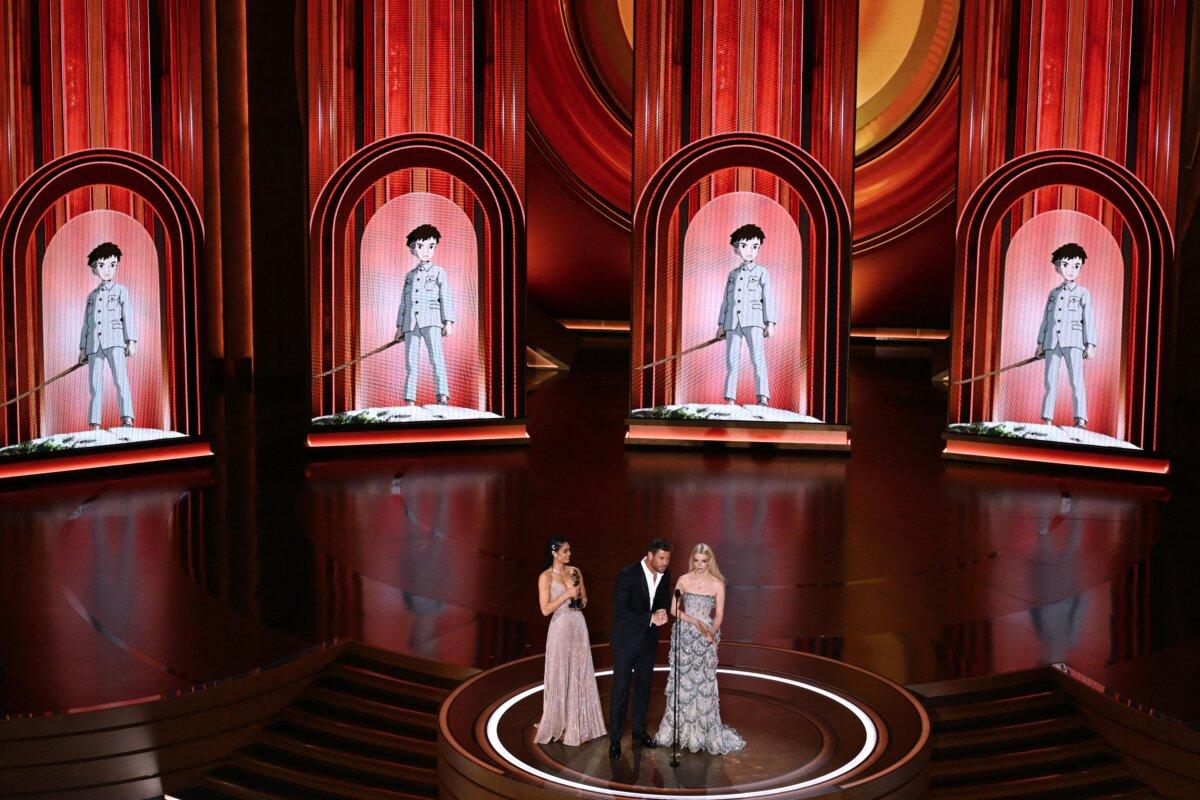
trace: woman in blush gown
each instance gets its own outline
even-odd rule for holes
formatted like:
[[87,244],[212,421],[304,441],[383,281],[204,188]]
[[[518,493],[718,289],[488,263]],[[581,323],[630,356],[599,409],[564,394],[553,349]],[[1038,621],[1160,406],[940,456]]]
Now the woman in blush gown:
[[597,687],[587,627],[582,611],[588,601],[580,570],[569,565],[571,550],[569,540],[555,536],[547,546],[547,566],[538,579],[539,604],[543,615],[551,616],[546,645],[543,711],[535,741],[542,745],[558,739],[568,746],[575,746],[606,733]]
[[671,612],[677,619],[672,628],[669,661],[671,666],[666,693],[666,708],[655,738],[660,746],[672,745],[676,690],[674,664],[677,644],[679,657],[679,721],[678,732],[680,748],[695,752],[705,751],[720,755],[743,749],[746,743],[734,728],[721,722],[717,681],[717,649],[725,602],[725,581],[718,567],[713,551],[706,544],[697,544],[690,554],[690,571],[681,576],[675,587],[682,593],[682,606],[673,600]]

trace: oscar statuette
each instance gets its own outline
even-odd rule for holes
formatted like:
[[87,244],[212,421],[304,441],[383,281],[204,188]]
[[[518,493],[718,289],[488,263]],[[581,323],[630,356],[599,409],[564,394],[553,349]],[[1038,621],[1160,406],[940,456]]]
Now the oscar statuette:
[[[571,571],[571,581],[573,586],[577,588],[580,584],[580,574],[577,568]],[[582,601],[578,596],[570,600],[568,604],[570,608],[577,609],[582,609]]]

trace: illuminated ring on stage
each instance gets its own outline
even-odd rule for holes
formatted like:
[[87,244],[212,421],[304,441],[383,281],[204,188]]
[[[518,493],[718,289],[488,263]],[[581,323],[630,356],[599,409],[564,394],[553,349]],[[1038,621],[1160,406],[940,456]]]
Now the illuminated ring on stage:
[[[878,735],[874,724],[865,712],[847,699],[813,684],[777,675],[749,670],[718,668],[717,673],[759,679],[785,684],[815,693],[834,701],[849,710],[863,725],[865,741],[859,752],[845,764],[829,772],[795,784],[767,789],[719,794],[690,794],[676,790],[670,792],[641,790],[634,793],[568,780],[538,769],[516,758],[501,742],[498,732],[499,724],[505,713],[523,700],[543,690],[543,682],[518,693],[501,704],[488,718],[486,728],[488,742],[505,761],[527,773],[555,784],[589,792],[621,798],[673,798],[702,797],[708,800],[745,800],[751,798],[763,798],[795,791],[831,781],[849,772],[865,762],[876,746]],[[611,675],[614,670],[606,669],[595,672],[597,678]],[[668,671],[669,667],[661,666],[654,668],[658,672]]]

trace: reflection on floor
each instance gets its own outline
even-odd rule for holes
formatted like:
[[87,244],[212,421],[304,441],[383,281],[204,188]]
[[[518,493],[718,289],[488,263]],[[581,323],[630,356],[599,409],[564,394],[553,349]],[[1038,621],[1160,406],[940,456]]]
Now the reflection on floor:
[[608,636],[614,574],[641,554],[650,536],[664,535],[674,542],[673,573],[684,569],[687,550],[701,540],[713,546],[730,586],[724,638],[794,648],[841,658],[905,683],[985,674],[1062,660],[1122,692],[1182,717],[1200,717],[1200,697],[1185,684],[1200,663],[1200,590],[1192,577],[1200,545],[1191,533],[1196,494],[1095,477],[946,463],[939,458],[946,399],[930,382],[927,360],[851,358],[852,456],[632,451],[623,448],[627,352],[587,351],[574,371],[540,383],[529,398],[531,445],[516,449],[380,455],[304,465],[284,419],[307,423],[303,396],[292,407],[261,397],[257,424],[232,429],[212,472],[76,482],[0,494],[0,711],[19,713],[84,706],[178,689],[271,663],[316,641],[338,636],[457,665],[485,667],[542,650],[546,626],[534,599],[545,540],[569,535],[591,599],[586,614],[594,641]]

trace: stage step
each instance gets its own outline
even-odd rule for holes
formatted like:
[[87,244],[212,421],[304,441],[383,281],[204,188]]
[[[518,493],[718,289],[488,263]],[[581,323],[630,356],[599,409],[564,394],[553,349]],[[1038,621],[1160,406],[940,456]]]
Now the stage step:
[[1007,749],[982,755],[955,757],[939,752],[937,772],[940,778],[947,782],[955,776],[974,776],[1001,775],[1011,770],[1014,762],[1019,761],[1023,766],[1049,765],[1069,759],[1087,759],[1107,753],[1107,746],[1100,737],[1093,736],[1069,743]]
[[255,746],[238,752],[233,759],[233,764],[247,772],[303,789],[320,792],[331,792],[338,796],[393,798],[397,800],[414,800],[436,796],[436,784],[431,788],[416,786],[358,769],[332,766],[311,758],[296,756],[269,747]]
[[400,680],[428,687],[437,687],[448,693],[452,691],[466,679],[477,671],[468,669],[450,668],[436,662],[419,662],[410,658],[392,658],[390,654],[376,654],[369,656],[358,653],[351,653],[335,662],[340,666],[356,667],[387,675]]
[[330,709],[335,713],[339,711],[349,717],[384,724],[420,736],[425,735],[436,736],[436,713],[407,707],[391,701],[366,696],[362,693],[324,686],[319,686],[306,690],[302,700],[309,701],[301,707]]
[[302,738],[286,728],[273,728],[259,736],[258,743],[265,751],[288,754],[293,757],[318,763],[326,767],[358,772],[374,777],[386,778],[415,786],[421,789],[436,790],[436,766],[422,766],[410,763],[408,758],[391,758],[364,751],[371,748],[351,749],[335,741],[316,741],[308,736]]
[[437,749],[436,740],[414,736],[408,736],[373,726],[331,716],[309,712],[297,706],[291,706],[283,712],[282,720],[298,727],[360,745],[387,749],[399,757],[419,758],[423,763],[436,764]]
[[931,800],[1100,800],[1104,798],[1155,798],[1154,793],[1146,786],[1135,779],[1119,774],[1128,771],[1123,767],[1114,767],[1107,770],[1037,777],[1019,780],[997,782],[984,786],[968,788],[960,787],[932,787],[927,797]]
[[947,730],[1020,720],[1057,712],[1070,713],[1073,708],[1069,698],[1059,690],[1017,694],[1007,697],[955,704],[941,705],[931,709],[931,715]]
[[926,706],[933,723],[930,798],[954,798],[964,800],[995,800],[1023,798],[1030,800],[1097,800],[1101,798],[1153,798],[1153,791],[1140,782],[1090,725],[1086,717],[1078,711],[1070,697],[1058,689],[1049,671],[1043,669],[992,677],[961,680],[914,687]]
[[414,708],[420,708],[435,713],[451,690],[439,686],[423,685],[415,681],[391,676],[375,667],[344,664],[335,664],[325,682],[334,685],[359,687],[391,698],[405,701]]
[[1085,717],[1077,713],[1067,715],[950,732],[941,732],[935,720],[932,740],[935,751],[943,751],[957,755],[979,754],[1009,747],[1019,748],[1023,743],[1039,745],[1061,741],[1073,741],[1092,733]]
[[361,646],[331,663],[276,720],[261,730],[251,744],[234,753],[223,765],[204,774],[201,784],[178,795],[185,800],[250,800],[356,798],[407,800],[437,797],[436,723],[439,706],[468,672],[383,653],[374,659]]

